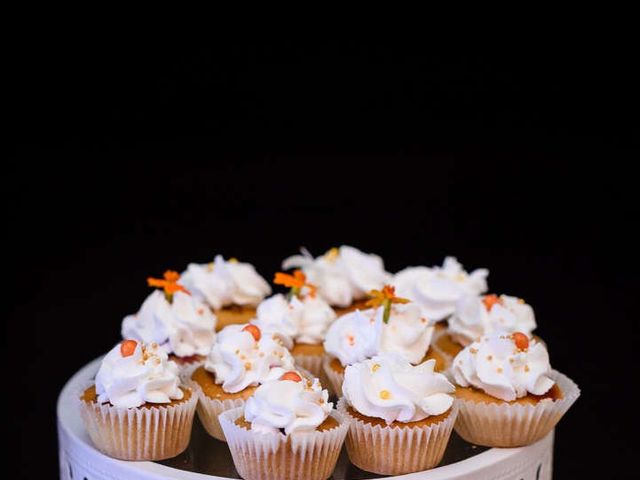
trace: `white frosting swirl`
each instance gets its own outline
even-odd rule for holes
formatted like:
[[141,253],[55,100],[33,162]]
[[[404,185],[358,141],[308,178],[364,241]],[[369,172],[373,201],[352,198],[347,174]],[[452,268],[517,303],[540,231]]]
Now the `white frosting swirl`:
[[359,362],[383,352],[396,352],[411,363],[416,364],[421,362],[429,348],[434,329],[421,314],[420,308],[413,303],[404,305],[399,304],[392,307],[388,323],[383,322],[383,307],[361,311],[357,310],[344,315],[339,318],[332,324],[327,333],[324,345],[326,351],[339,359],[343,366]]
[[123,357],[121,350],[121,344],[116,345],[104,358],[95,379],[95,384],[98,402],[103,403],[110,402],[114,407],[131,408],[138,407],[146,403],[162,404],[183,398],[184,393],[179,387],[180,382],[178,374],[178,368],[175,362],[169,361],[166,352],[154,344],[144,346],[138,342],[132,355]]
[[277,294],[260,303],[257,309],[257,317],[254,323],[260,327],[264,332],[277,333],[290,344],[294,341],[298,343],[321,344],[330,325],[335,320],[336,315],[332,308],[322,299],[308,295],[301,299],[295,296],[288,300],[281,294]]
[[306,250],[302,249],[302,255],[295,255],[283,260],[282,269],[301,268],[306,275],[309,282],[318,288],[318,294],[332,306],[347,307],[356,300],[364,298],[371,289],[381,289],[390,278],[390,274],[384,270],[383,260],[379,256],[372,254],[367,254],[353,247],[343,245],[337,249],[333,249],[324,255],[314,259]]
[[228,305],[256,305],[271,293],[271,288],[264,278],[260,276],[251,264],[234,261],[225,261],[221,255],[217,255],[211,264],[189,264],[186,271],[181,274],[181,283],[192,293],[194,297],[206,303],[216,310]]
[[493,305],[487,306],[483,300],[484,297],[472,296],[464,297],[458,301],[454,315],[449,320],[449,330],[453,337],[464,345],[484,335],[495,332],[507,333],[522,332],[529,336],[537,325],[532,307],[516,297],[501,295]]
[[387,353],[347,367],[345,371],[345,377],[342,389],[345,399],[355,410],[364,415],[383,419],[389,424],[393,422],[409,422],[418,421],[434,415],[441,415],[450,409],[453,403],[455,387],[449,382],[445,376],[434,371],[436,361],[432,359],[414,367],[397,354]]
[[478,269],[469,274],[465,271],[460,263],[453,257],[446,257],[442,267],[409,267],[395,274],[392,283],[396,288],[396,292],[398,296],[407,298],[417,303],[421,307],[423,314],[431,321],[439,321],[444,319],[454,312],[456,303],[462,297],[468,295],[479,295],[487,290],[486,278],[489,273],[487,269]]
[[544,345],[534,339],[529,339],[529,345],[527,350],[523,351],[517,348],[515,343],[510,336],[498,333],[494,333],[483,337],[465,348],[454,358],[452,373],[457,384],[463,387],[473,386],[496,398],[508,401],[512,401],[525,396],[529,393],[536,395],[543,395],[554,385],[554,381],[548,376],[551,370],[548,353]]
[[322,388],[318,379],[314,379],[313,384],[302,378],[302,381],[278,380],[265,383],[256,389],[254,395],[247,400],[244,415],[246,420],[251,423],[253,431],[271,434],[278,433],[281,428],[286,435],[298,432],[308,432],[316,430],[330,414],[333,404],[328,401],[328,392]]
[[230,393],[237,393],[250,386],[254,386],[271,379],[278,378],[284,371],[293,369],[294,362],[292,356],[279,340],[272,335],[261,332],[260,340],[256,341],[253,335],[245,329],[247,325],[229,325],[219,332],[210,354],[205,363],[205,369],[213,373],[215,377],[215,382],[222,385],[223,390]]
[[207,306],[199,302],[186,293],[179,291],[173,294],[173,299],[170,304],[161,290],[156,290],[147,297],[138,313],[128,316],[123,320],[121,329],[122,337],[133,339],[147,343],[155,342],[163,346],[168,352],[180,357],[186,357],[194,355],[208,355],[215,338],[215,331],[216,317]]

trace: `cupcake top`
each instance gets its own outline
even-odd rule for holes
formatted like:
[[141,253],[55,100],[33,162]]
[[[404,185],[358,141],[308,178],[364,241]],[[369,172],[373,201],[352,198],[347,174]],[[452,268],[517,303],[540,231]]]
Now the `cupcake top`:
[[287,343],[291,347],[293,342],[311,344],[321,344],[330,325],[335,320],[336,314],[327,302],[318,297],[316,293],[316,287],[307,283],[305,274],[297,269],[292,275],[281,273],[276,273],[274,283],[292,288],[288,295],[277,294],[261,302],[257,309],[257,316],[255,322],[263,331],[278,333]]
[[251,429],[259,433],[274,434],[282,430],[287,435],[293,433],[314,431],[325,421],[331,412],[333,405],[328,399],[328,392],[322,388],[318,379],[311,381],[303,378],[298,372],[290,371],[283,374],[280,379],[267,382],[259,386],[254,393],[246,402],[244,414],[246,420],[251,423]]
[[486,394],[505,401],[512,401],[530,394],[537,395],[542,395],[549,391],[555,383],[548,375],[551,369],[547,350],[543,344],[520,332],[516,332],[510,335],[495,333],[487,335],[465,347],[454,359],[452,370],[454,378],[457,384],[463,387],[471,386],[484,391]]
[[412,365],[399,355],[391,353],[387,353],[347,367],[342,388],[344,397],[351,407],[363,415],[384,419],[388,425],[394,422],[410,422],[422,420],[430,416],[441,415],[450,409],[453,403],[455,388],[444,375],[434,372],[435,360],[429,360],[417,366]]
[[221,384],[224,391],[231,393],[237,393],[250,386],[254,386],[269,380],[280,377],[284,371],[293,369],[293,358],[282,342],[273,335],[263,334],[260,328],[252,323],[245,325],[229,325],[219,332],[215,342],[205,363],[204,368],[214,374],[216,383]]
[[439,321],[445,319],[454,312],[457,301],[464,296],[471,295],[479,295],[487,290],[486,278],[489,273],[487,269],[477,269],[469,274],[465,271],[460,263],[453,257],[446,257],[442,267],[437,266],[431,267],[409,267],[395,274],[391,283],[397,288],[398,295],[406,297],[419,304],[425,317],[432,321]]
[[95,380],[97,399],[99,403],[111,403],[114,407],[131,408],[138,407],[146,403],[163,404],[169,403],[173,400],[183,399],[184,393],[179,387],[178,366],[173,362],[168,360],[166,352],[154,343],[146,345],[134,340],[125,340],[113,348],[103,359]]
[[215,331],[216,317],[207,306],[193,298],[188,290],[178,283],[180,276],[176,272],[166,271],[163,279],[148,278],[149,285],[161,288],[165,291],[156,290],[147,297],[138,313],[125,317],[122,323],[121,331],[123,338],[129,338],[148,343],[154,342],[159,344],[169,352],[181,357],[186,357],[194,355],[208,355],[215,338]]
[[486,295],[482,296],[469,296],[461,298],[457,303],[455,312],[449,320],[449,330],[453,337],[464,345],[486,334],[497,332],[505,333],[522,332],[529,336],[536,327],[535,317],[532,307],[519,298],[505,295]]
[[367,292],[373,289],[379,289],[390,278],[390,274],[385,271],[382,259],[378,255],[364,253],[353,247],[344,245],[338,248],[333,248],[324,255],[314,259],[309,252],[303,249],[301,255],[295,255],[283,260],[282,269],[301,268],[311,283],[317,286],[320,297],[333,306],[342,307],[347,307],[357,300],[365,298]]
[[264,278],[258,274],[254,267],[248,263],[239,262],[232,258],[226,262],[221,255],[217,255],[212,263],[204,264],[190,263],[182,276],[182,281],[186,288],[190,290],[195,298],[206,303],[212,308],[216,310],[226,306],[235,305],[256,305],[271,293],[271,288]]
[[361,311],[357,310],[339,317],[330,327],[324,343],[325,350],[340,360],[343,366],[350,365],[383,352],[396,352],[412,364],[420,363],[428,350],[434,329],[422,315],[419,306],[412,303],[404,304],[407,300],[395,296],[393,287],[386,286],[380,291],[374,291],[374,297],[368,304],[376,307]]

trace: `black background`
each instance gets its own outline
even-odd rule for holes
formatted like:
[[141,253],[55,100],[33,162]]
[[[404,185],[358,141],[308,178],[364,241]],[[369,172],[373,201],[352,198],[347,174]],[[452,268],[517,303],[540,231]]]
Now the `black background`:
[[4,364],[11,376],[9,424],[17,476],[49,478],[57,474],[55,400],[66,379],[83,364],[109,349],[119,338],[120,319],[135,311],[148,292],[144,279],[170,268],[180,270],[190,261],[209,262],[217,252],[254,263],[267,279],[302,244],[318,255],[334,245],[349,244],[382,255],[390,272],[412,264],[439,264],[446,254],[456,255],[469,269],[488,266],[490,290],[522,296],[535,307],[540,334],[550,345],[553,366],[571,376],[582,388],[582,396],[557,429],[555,460],[556,478],[625,477],[637,441],[624,439],[625,429],[638,419],[629,386],[638,381],[638,326],[629,309],[638,285],[630,227],[638,222],[636,183],[626,166],[638,157],[630,142],[637,126],[637,81],[630,73],[628,53],[616,48],[562,48],[448,56],[421,46],[382,47],[360,44],[313,47],[221,45],[199,49],[65,45],[46,42],[15,56],[10,134],[15,142],[7,177],[2,175],[8,216],[9,314],[5,321]]

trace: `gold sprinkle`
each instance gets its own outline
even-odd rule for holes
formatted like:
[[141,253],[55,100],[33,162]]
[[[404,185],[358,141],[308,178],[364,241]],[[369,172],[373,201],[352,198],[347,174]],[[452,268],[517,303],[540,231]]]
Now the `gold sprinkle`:
[[242,360],[245,360],[246,358],[246,356],[245,355],[241,355],[238,357]]
[[214,262],[210,262],[209,264],[208,262],[207,268],[209,272],[213,271],[214,270],[214,266],[215,266]]
[[236,349],[235,353],[237,356],[240,352],[240,350],[238,349]]
[[259,355],[260,357],[264,357],[265,353],[264,355],[264,352],[260,352]]
[[526,364],[524,368],[525,372],[529,372],[530,370],[529,366],[527,365]]
[[152,349],[156,349],[158,348],[158,344],[156,342],[152,342],[150,346],[151,346]]
[[372,365],[372,369],[371,367],[372,372],[376,372],[380,367],[380,365],[376,363],[377,364]]
[[421,318],[421,323],[425,324],[426,322],[427,324],[427,319],[425,318]]
[[504,370],[500,367],[499,367],[496,369],[497,373],[502,373],[503,371]]
[[392,395],[388,390],[381,390],[379,394],[379,397],[384,400],[386,400],[391,399]]
[[234,264],[238,263],[238,259],[235,257],[231,257],[230,259],[229,257],[228,263],[230,263]]
[[492,361],[493,357],[492,355],[489,355],[486,357],[487,361]]
[[334,247],[327,251],[325,255],[325,259],[330,262],[335,262],[337,259],[339,255],[339,249],[335,247]]
[[244,364],[246,370],[251,370],[252,367],[251,362],[246,362],[245,365]]
[[510,357],[509,360],[510,363],[514,363],[515,359],[514,361],[514,358]]
[[156,365],[160,365],[161,363],[161,362],[160,358],[156,358],[155,357],[154,362]]
[[470,349],[470,353],[473,354],[477,354],[478,350],[474,348],[471,347]]
[[525,302],[525,300],[521,298],[520,297],[517,301],[519,302],[517,303],[524,304]]

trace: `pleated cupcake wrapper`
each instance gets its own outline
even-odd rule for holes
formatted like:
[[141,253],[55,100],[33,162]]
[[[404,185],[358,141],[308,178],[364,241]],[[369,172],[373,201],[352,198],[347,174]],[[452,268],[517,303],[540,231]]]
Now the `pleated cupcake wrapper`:
[[322,369],[323,355],[294,355],[295,365],[311,373],[313,377],[319,378],[321,374]]
[[218,418],[220,414],[226,411],[244,406],[246,400],[240,398],[219,400],[211,398],[206,395],[198,383],[192,380],[193,372],[200,366],[198,365],[185,370],[182,376],[183,382],[193,390],[198,400],[197,407],[198,416],[206,431],[217,440],[226,441],[225,437]]
[[397,475],[426,470],[437,466],[442,459],[457,417],[458,411],[457,401],[454,403],[447,417],[438,423],[428,425],[404,427],[369,424],[350,414],[346,400],[342,397],[338,404],[338,411],[344,415],[349,421],[350,426],[346,441],[347,452],[352,463],[362,470],[384,475]]
[[220,422],[226,436],[236,469],[244,480],[291,480],[295,479],[316,480],[324,480],[330,477],[334,469],[348,429],[348,424],[340,413],[335,411],[331,414],[338,422],[338,426],[329,430],[292,434],[286,437],[281,434],[270,434],[258,433],[236,425],[235,421],[243,415],[243,407],[225,412],[220,415]]
[[546,399],[534,404],[481,403],[468,400],[458,399],[460,410],[455,428],[456,432],[468,442],[489,447],[517,447],[531,444],[545,437],[556,425],[562,417],[580,395],[580,391],[577,385],[570,379],[561,373],[554,370],[549,376],[556,382],[562,393],[563,398],[559,400]]
[[197,400],[196,396],[192,391],[190,398],[183,402],[171,405],[159,405],[148,408],[121,408],[110,405],[84,401],[80,398],[84,390],[77,395],[80,411],[86,430],[97,449],[111,457],[125,460],[142,461],[160,460],[175,457],[188,447]]
[[344,380],[344,372],[340,373],[335,371],[331,368],[330,363],[334,359],[326,354],[324,358],[322,364],[323,370],[329,382],[331,388],[336,395],[336,396],[341,397],[342,395],[342,384]]

